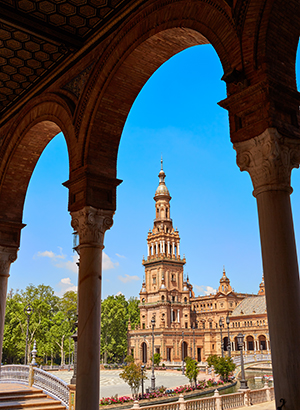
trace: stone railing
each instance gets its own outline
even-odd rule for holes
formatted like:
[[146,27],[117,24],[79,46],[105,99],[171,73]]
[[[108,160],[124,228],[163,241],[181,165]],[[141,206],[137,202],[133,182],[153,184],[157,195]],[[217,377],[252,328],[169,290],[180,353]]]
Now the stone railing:
[[52,397],[61,401],[63,405],[65,405],[68,410],[69,402],[69,389],[67,383],[62,380],[56,376],[53,375],[43,370],[34,367],[34,381],[33,386],[40,388]]
[[42,389],[45,393],[54,398],[62,402],[63,405],[69,410],[69,390],[68,385],[64,381],[57,377],[43,370],[33,367],[33,380],[31,384],[30,380],[30,366],[20,365],[5,365],[1,367],[0,378],[0,382],[17,382],[23,384],[29,384],[35,387]]
[[145,410],[224,410],[238,408],[264,402],[269,402],[274,400],[274,388],[267,385],[263,389],[255,390],[247,389],[243,391],[239,391],[235,393],[220,395],[219,391],[215,389],[214,396],[209,397],[193,399],[185,401],[184,396],[180,394],[179,400],[175,402],[156,405],[145,405],[139,406],[139,402],[135,401],[132,410],[136,410],[140,409]]
[[[259,353],[255,354],[249,354],[243,355],[244,364],[262,361],[271,361],[271,354],[264,354]],[[240,355],[233,358],[233,362],[237,365],[240,365]]]

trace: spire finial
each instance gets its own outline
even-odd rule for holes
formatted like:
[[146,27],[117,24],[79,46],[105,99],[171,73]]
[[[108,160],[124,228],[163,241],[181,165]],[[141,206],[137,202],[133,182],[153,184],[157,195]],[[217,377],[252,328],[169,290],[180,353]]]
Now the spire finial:
[[161,169],[163,172],[163,158],[161,154]]
[[226,276],[225,267],[225,265],[223,265],[223,276]]

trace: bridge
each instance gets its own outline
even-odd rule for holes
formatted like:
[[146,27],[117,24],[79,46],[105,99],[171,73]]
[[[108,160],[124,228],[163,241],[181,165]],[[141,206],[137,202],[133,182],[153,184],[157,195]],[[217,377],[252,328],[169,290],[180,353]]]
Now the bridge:
[[[264,354],[258,353],[260,354],[252,354],[243,356],[245,370],[255,367],[255,365],[261,364],[272,364],[271,358],[271,354]],[[241,370],[241,360],[240,356],[233,357],[233,361],[236,365],[236,369],[233,376],[237,377]]]
[[[1,366],[0,379],[0,390],[3,391],[4,396],[4,400],[11,401],[16,397],[18,397],[18,401],[25,401],[25,395],[29,398],[30,392],[26,391],[25,385],[31,387],[36,388],[52,398],[57,401],[58,404],[53,408],[59,409],[63,408],[69,410],[69,401],[71,401],[69,385],[57,377],[41,369],[32,366],[20,365],[6,365]],[[36,391],[37,390],[31,389],[34,395],[41,394]],[[7,385],[11,383],[14,389],[8,389]],[[0,400],[0,408],[3,408],[1,404],[1,397]],[[37,399],[43,399],[40,395]],[[24,389],[19,388],[23,385]],[[60,402],[62,406],[58,407]],[[46,407],[45,404],[42,405]]]

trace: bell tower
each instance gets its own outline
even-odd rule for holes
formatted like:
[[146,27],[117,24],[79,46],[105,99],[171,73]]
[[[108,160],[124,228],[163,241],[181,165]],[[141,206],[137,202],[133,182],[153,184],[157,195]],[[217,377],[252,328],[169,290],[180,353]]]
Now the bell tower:
[[154,198],[155,204],[155,217],[153,227],[148,233],[147,240],[148,253],[147,258],[142,261],[145,268],[145,276],[140,294],[141,323],[141,327],[146,329],[151,327],[151,320],[154,315],[156,327],[181,327],[190,326],[190,305],[189,301],[192,296],[192,286],[184,280],[183,267],[186,260],[180,256],[180,239],[178,230],[174,229],[171,214],[170,205],[171,197],[165,182],[166,175],[163,169],[163,162],[161,159],[161,169],[158,175],[159,179],[159,184],[156,190]]

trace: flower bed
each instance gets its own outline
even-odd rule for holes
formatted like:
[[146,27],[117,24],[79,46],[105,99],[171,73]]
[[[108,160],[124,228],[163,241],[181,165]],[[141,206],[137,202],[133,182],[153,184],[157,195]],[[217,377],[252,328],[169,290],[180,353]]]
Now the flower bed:
[[[207,381],[203,380],[198,382],[196,386],[184,385],[186,386],[180,386],[173,389],[167,389],[162,387],[155,391],[154,392],[144,393],[144,399],[140,393],[135,400],[148,400],[175,396],[181,394],[195,392],[195,393],[200,390],[204,390],[209,389],[213,387],[222,386],[224,385],[224,381],[220,380],[216,381],[213,379],[208,379]],[[108,398],[102,398],[100,402],[100,406],[111,405],[123,404],[129,402],[133,402],[134,400],[133,398],[126,396],[120,397],[115,396]]]

